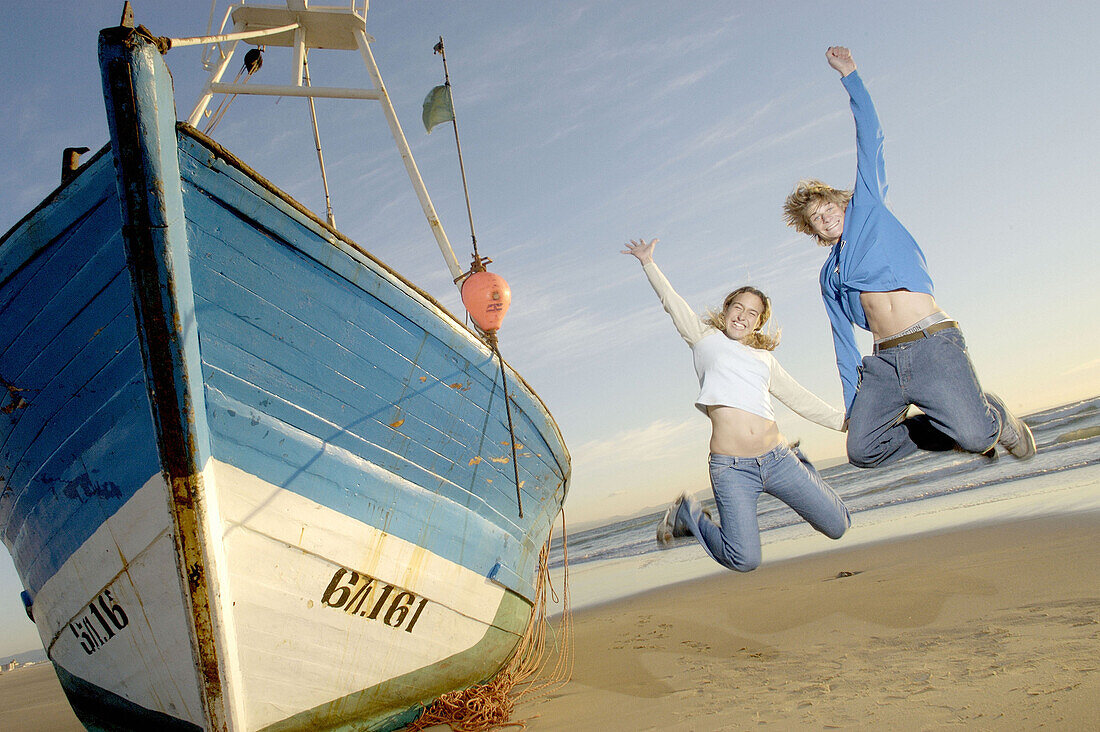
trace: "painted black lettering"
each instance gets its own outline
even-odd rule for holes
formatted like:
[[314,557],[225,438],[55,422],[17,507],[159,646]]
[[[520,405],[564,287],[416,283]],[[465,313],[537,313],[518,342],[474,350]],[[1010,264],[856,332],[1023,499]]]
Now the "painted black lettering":
[[95,649],[90,637],[85,634],[78,633],[76,629],[72,623],[69,624],[70,629],[79,642],[82,648],[87,655],[93,654]]
[[78,640],[85,653],[90,655],[115,637],[118,632],[128,626],[128,617],[121,605],[114,601],[114,597],[109,590],[92,599],[87,608],[91,615],[86,614],[69,624],[70,629]]
[[415,595],[407,591],[403,591],[396,595],[389,609],[384,617],[383,622],[392,627],[398,627],[408,615],[409,609],[415,600]]
[[98,630],[92,622],[86,615],[83,619],[83,624],[85,628],[95,640],[97,648],[103,645],[104,641],[100,635]]
[[[333,576],[321,599],[322,604],[337,608],[342,607],[350,595],[351,591],[350,587],[340,587],[338,586],[345,574],[350,571],[344,568],[340,568]],[[352,583],[353,587],[358,578],[356,572],[350,572],[355,579]]]
[[[410,591],[391,584],[382,584],[381,580],[345,567],[341,567],[336,570],[321,596],[321,604],[370,620],[381,620],[385,625],[411,632],[428,603],[427,598],[422,598]],[[101,603],[102,608],[106,611],[105,605]]]
[[366,581],[356,592],[354,596],[349,601],[344,611],[350,614],[360,613],[363,604],[373,587],[374,579],[369,577],[365,577]]
[[128,618],[120,605],[114,602],[109,608],[106,600],[113,600],[109,591],[105,593],[106,597],[100,595],[99,602],[100,606],[104,613],[110,620],[116,629],[120,630],[128,625]]
[[89,609],[99,622],[99,623],[107,634],[106,640],[109,640],[114,637],[114,632],[107,621],[98,610],[94,603],[89,605]]
[[427,602],[427,598],[421,598],[421,599],[413,615],[405,629],[405,631],[411,633]]
[[379,612],[382,606],[394,588],[392,585],[386,585],[377,603],[367,617],[372,620],[376,619]]

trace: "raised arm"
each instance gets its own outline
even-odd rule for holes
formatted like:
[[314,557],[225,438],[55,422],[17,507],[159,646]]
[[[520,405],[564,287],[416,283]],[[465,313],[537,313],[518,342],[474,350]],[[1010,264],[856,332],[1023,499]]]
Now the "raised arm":
[[878,116],[868,92],[856,70],[856,65],[848,48],[838,46],[829,48],[826,54],[829,65],[840,73],[842,83],[848,92],[855,122],[857,139],[857,175],[856,186],[857,194],[861,190],[879,200],[884,201],[888,187],[886,179],[884,152],[884,137]]
[[699,317],[682,297],[677,294],[653,260],[653,249],[658,240],[654,239],[647,242],[643,239],[636,241],[632,240],[622,252],[636,257],[642,265],[648,279],[666,311],[671,317],[675,326],[683,339],[692,346],[713,330],[704,326]]
[[842,77],[846,76],[856,70],[856,65],[849,49],[845,47],[837,46],[827,48],[826,54],[829,65],[840,73]]
[[773,357],[771,361],[771,380],[769,388],[770,393],[792,410],[804,418],[831,429],[843,431],[844,413],[830,405],[797,382]]

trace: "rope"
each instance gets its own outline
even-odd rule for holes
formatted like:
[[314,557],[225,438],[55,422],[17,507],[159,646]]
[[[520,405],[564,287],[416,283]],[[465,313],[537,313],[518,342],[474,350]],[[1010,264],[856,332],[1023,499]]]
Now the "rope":
[[415,732],[436,725],[447,724],[455,732],[483,732],[503,727],[526,727],[526,720],[511,720],[516,704],[522,702],[531,703],[547,696],[570,681],[574,666],[573,621],[569,605],[567,536],[564,509],[562,515],[563,578],[561,599],[563,613],[556,629],[547,620],[547,591],[556,604],[560,600],[551,583],[548,563],[553,531],[539,554],[539,569],[536,581],[536,595],[531,618],[510,659],[496,676],[488,682],[442,695],[426,708],[422,715],[406,728],[406,732]]
[[[227,112],[229,107],[238,95],[234,94],[223,97],[217,109],[212,114],[203,132],[209,136]],[[256,73],[262,65],[262,53],[263,49],[262,45],[259,49],[261,54],[258,58],[261,60],[257,63],[249,64],[246,55],[246,60],[234,79],[234,84],[239,81],[242,75],[247,71],[247,75],[243,83],[247,83],[254,73]]]
[[[461,283],[474,273],[485,271],[487,266],[492,260],[479,254],[466,175],[465,172],[455,110],[451,93],[451,84],[443,39],[441,35],[432,52],[441,56],[444,70],[445,84],[451,104],[451,119],[454,131],[457,152],[469,222],[472,247],[472,261],[470,270],[454,279],[461,292]],[[499,362],[509,430],[519,518],[523,518],[522,500],[514,429],[507,386],[507,381],[503,358],[500,354],[495,331],[483,331],[479,326],[478,331],[492,350]]]
[[522,499],[520,481],[518,473],[518,460],[514,427],[510,407],[510,400],[507,388],[507,383],[504,360],[499,351],[497,338],[495,331],[484,334],[499,363],[502,380],[503,393],[510,437],[510,442],[514,475],[514,481],[516,488],[518,512],[519,517],[523,519]]

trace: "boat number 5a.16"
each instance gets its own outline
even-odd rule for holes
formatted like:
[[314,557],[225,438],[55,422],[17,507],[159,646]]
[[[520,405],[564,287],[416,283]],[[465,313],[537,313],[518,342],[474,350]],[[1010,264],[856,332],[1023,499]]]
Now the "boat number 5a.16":
[[411,633],[428,601],[411,592],[380,581],[374,578],[341,566],[335,573],[321,597],[321,604],[341,610],[350,615],[356,615],[371,620],[380,620],[389,627],[399,628]]
[[87,610],[69,623],[69,627],[86,654],[90,655],[111,640],[128,625],[128,618],[121,605],[116,602],[109,589],[102,593],[87,606]]

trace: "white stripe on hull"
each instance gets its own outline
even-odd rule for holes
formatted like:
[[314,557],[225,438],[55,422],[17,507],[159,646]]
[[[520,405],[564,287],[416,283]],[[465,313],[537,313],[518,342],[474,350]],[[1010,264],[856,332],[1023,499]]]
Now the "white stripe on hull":
[[[222,599],[233,627],[221,629],[220,637],[236,638],[237,648],[220,650],[234,669],[239,728],[254,730],[435,663],[476,645],[486,634],[506,590],[482,576],[415,545],[213,459],[204,471],[206,487],[217,491],[224,531],[217,558],[226,562]],[[35,621],[52,658],[72,674],[140,706],[203,726],[203,709],[170,526],[166,487],[160,475],[152,478],[63,565],[35,597]]]
[[[255,729],[435,663],[473,646],[485,636],[505,591],[486,578],[415,545],[252,476],[228,464],[212,461],[218,500],[226,526],[224,546],[229,566],[229,596],[233,610],[246,728]],[[361,576],[354,588],[352,570]]]
[[202,726],[203,717],[190,641],[190,624],[186,617],[167,509],[167,488],[159,474],[151,479],[89,538],[45,584],[34,599],[35,622],[52,659],[70,673],[141,706]]

